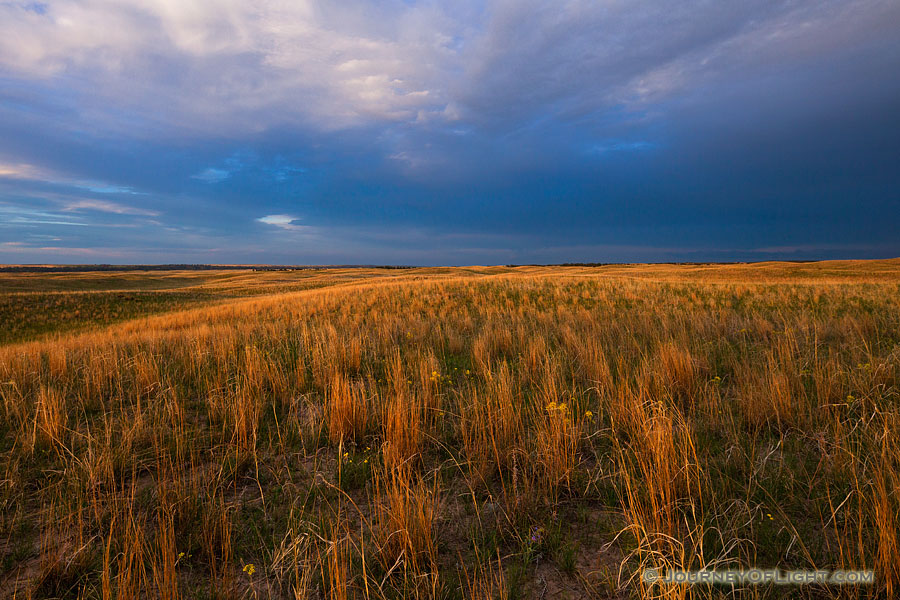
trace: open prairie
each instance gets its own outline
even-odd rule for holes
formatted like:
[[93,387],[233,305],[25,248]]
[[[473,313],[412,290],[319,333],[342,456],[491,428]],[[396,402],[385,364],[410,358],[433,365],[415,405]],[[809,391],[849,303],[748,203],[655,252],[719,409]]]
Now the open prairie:
[[[0,598],[490,598],[897,597],[900,582],[900,260],[718,265],[645,265],[89,273],[0,273]],[[748,568],[875,570],[872,585],[714,587],[651,583],[642,578],[643,569]]]

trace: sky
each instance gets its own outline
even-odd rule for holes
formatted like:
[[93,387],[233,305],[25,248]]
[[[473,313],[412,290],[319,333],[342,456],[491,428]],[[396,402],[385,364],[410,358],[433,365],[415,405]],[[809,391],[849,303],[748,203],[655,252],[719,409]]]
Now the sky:
[[0,0],[0,263],[101,263],[382,264],[433,265],[592,262],[722,261],[900,257],[900,3],[895,0],[682,0],[456,0],[448,2],[401,0],[318,2],[297,0],[73,0],[37,2]]

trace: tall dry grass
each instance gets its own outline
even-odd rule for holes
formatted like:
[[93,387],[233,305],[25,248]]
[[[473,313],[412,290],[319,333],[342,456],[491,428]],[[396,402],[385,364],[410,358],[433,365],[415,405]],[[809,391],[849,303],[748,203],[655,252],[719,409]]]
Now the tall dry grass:
[[543,589],[573,595],[695,597],[700,589],[645,585],[640,570],[754,566],[805,569],[876,569],[875,586],[790,590],[804,598],[833,592],[848,597],[894,597],[900,584],[900,450],[900,288],[882,273],[868,283],[772,279],[767,285],[692,275],[690,281],[605,278],[601,271],[536,269],[455,277],[448,273],[250,299],[145,319],[79,335],[0,347],[1,559],[0,597],[181,598],[206,593],[214,597],[457,597],[540,597]]

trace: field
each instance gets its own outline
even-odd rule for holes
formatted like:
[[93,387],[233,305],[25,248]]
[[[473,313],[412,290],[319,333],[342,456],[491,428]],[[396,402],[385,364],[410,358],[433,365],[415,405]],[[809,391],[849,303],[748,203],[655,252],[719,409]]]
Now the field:
[[[894,598],[900,589],[900,260],[738,265],[629,265],[609,266],[90,273],[0,273],[0,598],[612,598],[799,597]],[[875,570],[873,585],[746,586],[741,588],[652,584],[642,578],[643,569],[753,568]]]

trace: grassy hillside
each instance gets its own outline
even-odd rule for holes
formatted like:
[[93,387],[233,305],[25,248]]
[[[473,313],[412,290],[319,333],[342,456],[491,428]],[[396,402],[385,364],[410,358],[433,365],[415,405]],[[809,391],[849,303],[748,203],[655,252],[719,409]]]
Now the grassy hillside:
[[[0,597],[165,598],[436,598],[725,597],[732,589],[649,585],[640,578],[643,568],[876,569],[874,586],[758,587],[741,593],[756,597],[894,597],[900,588],[900,262],[875,261],[798,264],[359,270],[171,274],[2,275],[0,290],[17,299],[24,324],[50,313],[39,331],[27,327],[0,351]],[[114,300],[124,294],[177,294],[190,300],[153,303],[139,319]],[[65,298],[64,319],[26,299]],[[88,329],[66,335],[49,333],[72,327]]]

